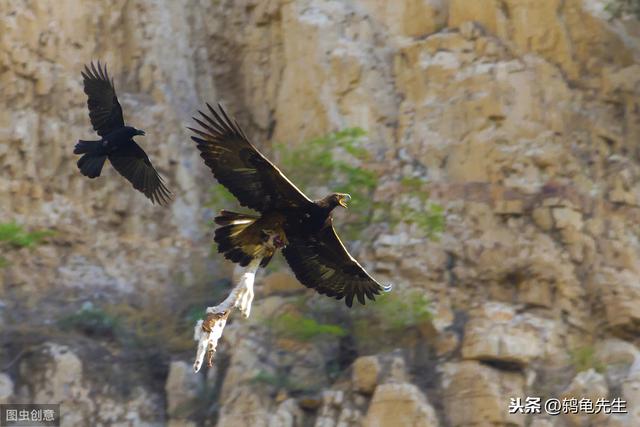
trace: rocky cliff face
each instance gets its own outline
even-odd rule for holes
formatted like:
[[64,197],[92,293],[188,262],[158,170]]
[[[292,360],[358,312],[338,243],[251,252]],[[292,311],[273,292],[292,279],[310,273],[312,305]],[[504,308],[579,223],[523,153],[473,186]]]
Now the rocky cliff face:
[[[43,246],[4,253],[10,264],[0,272],[0,324],[2,339],[0,401],[63,401],[64,425],[191,425],[204,422],[221,426],[620,426],[640,426],[640,261],[640,108],[640,27],[635,21],[609,22],[601,0],[423,0],[291,1],[277,0],[41,1],[0,1],[0,219],[57,231]],[[429,299],[433,318],[375,352],[342,336],[310,341],[267,335],[259,320],[232,324],[216,366],[205,378],[190,374],[190,352],[129,354],[107,338],[53,333],[48,327],[83,304],[125,301],[136,311],[170,310],[172,300],[194,294],[204,274],[226,275],[226,267],[207,261],[206,200],[212,182],[190,143],[184,127],[204,101],[222,101],[263,149],[273,140],[294,144],[330,131],[356,125],[368,130],[368,148],[382,180],[374,198],[395,203],[416,203],[400,184],[404,178],[428,178],[431,198],[445,207],[446,229],[437,242],[423,237],[414,223],[372,226],[373,243],[360,249],[359,256],[376,275],[393,282],[399,296],[413,289]],[[93,182],[78,175],[71,147],[78,138],[91,136],[79,71],[92,58],[108,62],[128,121],[147,131],[143,144],[177,197],[168,211],[153,207],[111,171]],[[509,397],[626,398],[629,411],[627,415],[559,416],[508,414]],[[260,320],[288,309],[292,300],[312,296],[281,272],[259,279],[254,317]],[[334,320],[351,314],[337,309]]]

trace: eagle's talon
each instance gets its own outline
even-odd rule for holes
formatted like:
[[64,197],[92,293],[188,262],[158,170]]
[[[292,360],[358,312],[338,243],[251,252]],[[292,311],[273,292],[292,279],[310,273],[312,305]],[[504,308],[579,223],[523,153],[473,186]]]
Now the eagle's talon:
[[245,318],[249,317],[251,310],[251,306],[254,296],[253,288],[246,285],[242,286],[238,293],[236,300],[234,304],[234,307],[239,309]]

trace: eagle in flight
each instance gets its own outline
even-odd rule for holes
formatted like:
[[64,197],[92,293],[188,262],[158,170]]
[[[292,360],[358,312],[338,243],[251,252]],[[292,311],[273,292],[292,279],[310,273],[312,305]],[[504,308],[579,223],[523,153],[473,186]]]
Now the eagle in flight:
[[83,154],[76,164],[82,174],[92,179],[100,176],[102,169],[107,158],[115,169],[132,184],[135,189],[141,192],[154,203],[165,205],[171,200],[171,194],[160,176],[151,163],[146,153],[132,138],[137,135],[145,135],[144,131],[125,125],[122,109],[117,98],[113,82],[109,77],[106,67],[102,67],[98,61],[97,68],[93,63],[82,72],[84,87],[84,91],[88,98],[87,102],[91,124],[101,139],[93,141],[79,140],[74,149],[74,154]]
[[234,195],[242,206],[257,211],[260,215],[249,215],[223,210],[214,220],[219,226],[214,233],[218,251],[231,261],[246,266],[254,260],[260,259],[262,268],[267,265],[277,249],[282,248],[283,254],[298,280],[307,287],[315,289],[318,293],[339,299],[345,298],[346,305],[351,307],[355,297],[363,305],[367,299],[375,300],[375,295],[391,289],[391,285],[383,286],[370,276],[360,264],[348,253],[333,227],[332,210],[338,206],[346,208],[351,196],[343,193],[334,193],[315,201],[311,200],[290,181],[282,172],[252,145],[236,121],[232,121],[219,104],[217,111],[208,104],[208,113],[200,111],[202,118],[193,118],[202,129],[188,128],[197,135],[192,136],[202,157],[216,179]]

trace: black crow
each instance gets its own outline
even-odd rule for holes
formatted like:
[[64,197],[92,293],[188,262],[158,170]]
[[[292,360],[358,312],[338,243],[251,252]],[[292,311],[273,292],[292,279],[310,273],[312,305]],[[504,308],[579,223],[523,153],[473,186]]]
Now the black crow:
[[145,152],[132,138],[137,135],[145,135],[144,131],[125,125],[122,110],[117,98],[112,80],[109,79],[106,67],[102,68],[99,61],[97,67],[91,62],[91,68],[86,66],[83,75],[84,91],[88,97],[87,103],[91,122],[101,139],[94,141],[79,140],[74,149],[74,154],[84,154],[76,163],[82,174],[90,178],[99,177],[107,157],[115,169],[132,184],[135,189],[141,192],[154,203],[165,205],[171,200],[171,193],[167,188],[159,174],[154,168]]

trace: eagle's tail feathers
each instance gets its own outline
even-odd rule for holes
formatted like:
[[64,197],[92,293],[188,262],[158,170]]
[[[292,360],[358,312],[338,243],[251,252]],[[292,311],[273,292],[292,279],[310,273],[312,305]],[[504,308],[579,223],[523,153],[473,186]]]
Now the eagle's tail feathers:
[[247,266],[254,259],[263,256],[262,250],[262,245],[255,241],[255,232],[250,227],[260,218],[252,215],[238,213],[222,210],[214,220],[216,224],[221,225],[215,231],[214,239],[218,246],[218,252],[222,253],[229,260],[242,266]]
[[243,224],[248,225],[254,222],[259,217],[252,215],[237,213],[225,210],[221,210],[218,216],[215,217],[214,220],[216,224],[224,226],[229,225],[241,225]]

